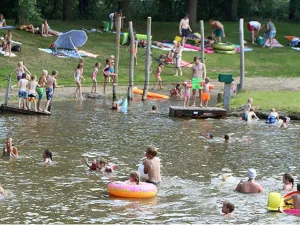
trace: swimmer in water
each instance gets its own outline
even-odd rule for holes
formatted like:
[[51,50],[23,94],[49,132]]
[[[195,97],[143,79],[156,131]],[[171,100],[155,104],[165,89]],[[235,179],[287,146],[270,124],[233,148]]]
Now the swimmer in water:
[[107,160],[103,159],[105,158],[101,158],[98,160],[94,160],[91,165],[89,165],[88,160],[89,159],[85,158],[85,162],[86,164],[90,169],[91,170],[100,171],[109,172],[113,172],[116,166],[115,165],[111,163],[107,163]]
[[140,177],[139,172],[135,171],[131,171],[133,172],[130,172],[129,176],[129,180],[125,182],[127,183],[125,184],[134,185],[139,185],[140,183]]
[[292,199],[293,199],[293,209],[300,209],[300,184],[297,184],[297,193],[294,194],[289,197],[287,197],[284,201],[285,204],[289,204],[288,201]]
[[17,158],[18,156],[18,150],[17,148],[13,146],[12,139],[13,138],[7,138],[6,144],[4,145],[3,150],[2,158],[7,157],[12,157]]
[[233,204],[230,202],[225,201],[224,203],[223,201],[222,213],[225,213],[222,215],[227,216],[232,216],[232,212],[233,212],[235,208],[234,204]]
[[287,173],[286,172],[283,176],[282,180],[283,182],[283,190],[286,191],[291,191],[293,189],[294,183],[294,179],[291,174]]
[[43,163],[48,164],[52,163],[53,159],[52,158],[52,152],[47,149],[46,149],[43,154],[43,161],[44,159]]
[[263,191],[263,186],[255,181],[256,174],[256,170],[254,169],[249,169],[248,172],[248,177],[249,177],[248,181],[241,181],[237,186],[235,190],[238,192],[243,193],[259,193]]
[[121,108],[118,103],[117,101],[114,101],[112,105],[112,109],[115,110],[120,110]]
[[157,113],[157,106],[153,105],[152,107],[152,111],[151,109],[150,113]]
[[230,135],[226,134],[225,133],[224,138],[225,143],[228,143],[229,141],[229,136]]
[[287,128],[288,127],[288,123],[290,120],[290,118],[288,117],[284,117],[283,120],[283,122],[280,127],[283,128]]
[[243,109],[242,120],[243,120],[247,122],[249,117],[248,115],[252,107],[253,101],[252,97],[251,99],[250,97],[245,105],[243,105]]
[[207,133],[205,136],[205,138],[209,139],[213,139],[213,137],[214,137],[212,133]]

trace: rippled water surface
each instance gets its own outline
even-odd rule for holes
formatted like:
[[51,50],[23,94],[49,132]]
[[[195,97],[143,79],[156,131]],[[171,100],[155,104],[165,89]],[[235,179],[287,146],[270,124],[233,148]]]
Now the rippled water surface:
[[[281,190],[281,174],[289,171],[296,177],[299,173],[300,159],[299,137],[299,124],[292,122],[288,130],[282,130],[275,126],[268,126],[261,122],[246,124],[237,118],[218,120],[173,119],[168,116],[168,106],[182,103],[167,101],[149,101],[145,103],[136,100],[130,107],[127,114],[112,112],[109,108],[112,103],[108,100],[87,100],[79,101],[55,102],[52,116],[46,117],[4,115],[0,117],[1,133],[0,139],[3,144],[7,136],[13,137],[21,156],[17,161],[0,160],[0,183],[7,192],[7,196],[0,200],[0,223],[131,223],[252,223],[300,223],[299,217],[265,211],[268,192]],[[126,180],[130,171],[135,169],[148,144],[158,147],[162,165],[162,183],[156,197],[144,200],[124,199],[110,197],[107,193],[107,183],[111,180]],[[251,167],[256,168],[259,180],[265,188],[265,192],[261,194],[247,195],[239,194],[233,191],[239,180],[245,178],[247,169]],[[83,155],[91,159],[102,156],[117,164],[119,168],[111,175],[95,172],[90,172],[83,162]],[[236,205],[235,217],[227,218],[221,217],[221,208],[223,200],[229,200]],[[41,165],[43,150],[47,148],[53,151],[55,164],[51,166]],[[151,104],[158,104],[159,114],[148,114]],[[203,138],[203,134],[212,131],[215,137],[211,140]],[[223,143],[224,133],[230,133],[231,137],[230,143]],[[225,183],[219,176],[225,173],[233,174]]]

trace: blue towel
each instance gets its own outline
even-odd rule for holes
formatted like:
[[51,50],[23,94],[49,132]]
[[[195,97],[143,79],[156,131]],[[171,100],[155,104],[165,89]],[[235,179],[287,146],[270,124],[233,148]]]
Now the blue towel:
[[10,29],[14,29],[16,27],[12,26],[3,26],[5,27],[0,27],[0,30]]

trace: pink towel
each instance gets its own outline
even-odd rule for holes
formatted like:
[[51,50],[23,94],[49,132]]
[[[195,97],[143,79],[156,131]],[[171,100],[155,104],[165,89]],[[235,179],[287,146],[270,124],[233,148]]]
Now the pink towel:
[[[285,47],[279,43],[276,39],[273,39],[273,47]],[[268,38],[265,44],[265,45],[269,47],[270,45],[269,39]]]

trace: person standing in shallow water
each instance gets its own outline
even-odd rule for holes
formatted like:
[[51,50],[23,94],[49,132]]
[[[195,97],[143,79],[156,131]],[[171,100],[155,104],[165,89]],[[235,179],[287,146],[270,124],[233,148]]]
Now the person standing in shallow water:
[[263,186],[255,181],[256,174],[256,170],[254,169],[249,169],[248,172],[248,177],[249,177],[248,181],[241,181],[237,186],[235,190],[238,192],[243,193],[259,193],[263,191]]
[[19,156],[18,151],[18,149],[17,148],[13,146],[12,138],[7,138],[7,140],[3,148],[3,151],[2,158],[7,157],[12,157],[17,158]]

